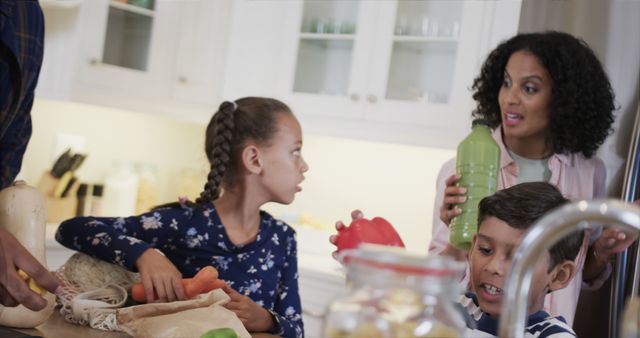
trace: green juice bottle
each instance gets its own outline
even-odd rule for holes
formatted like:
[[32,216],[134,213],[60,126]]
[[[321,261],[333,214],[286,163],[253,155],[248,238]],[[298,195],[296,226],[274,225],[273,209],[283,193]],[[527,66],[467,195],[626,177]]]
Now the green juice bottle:
[[488,121],[483,119],[475,119],[472,124],[472,132],[458,145],[457,152],[456,173],[462,176],[456,185],[467,188],[467,198],[464,203],[455,205],[462,209],[462,213],[451,220],[449,241],[451,245],[459,249],[466,250],[470,248],[473,236],[477,231],[477,225],[478,205],[481,199],[492,194],[497,190],[497,186],[501,151],[499,146],[492,137]]

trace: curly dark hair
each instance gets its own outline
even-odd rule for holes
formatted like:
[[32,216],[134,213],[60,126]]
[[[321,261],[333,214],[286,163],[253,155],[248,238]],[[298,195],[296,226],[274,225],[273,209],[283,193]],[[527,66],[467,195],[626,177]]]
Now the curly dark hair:
[[554,153],[560,154],[581,153],[589,159],[612,131],[614,104],[614,94],[606,73],[594,53],[584,41],[562,32],[549,31],[541,33],[519,34],[500,44],[489,55],[482,67],[480,74],[473,82],[473,97],[478,105],[472,116],[488,119],[493,129],[501,124],[501,115],[498,99],[499,92],[503,82],[505,68],[511,55],[518,51],[526,51],[535,55],[549,73],[553,81],[550,118],[550,135]]
[[[521,183],[499,191],[490,196],[483,198],[478,205],[478,228],[487,217],[498,218],[513,228],[527,230],[544,215],[568,202],[555,186],[545,182]],[[564,237],[549,249],[550,259],[549,272],[558,264],[567,260],[574,260],[578,254],[583,241],[584,231],[576,231]]]

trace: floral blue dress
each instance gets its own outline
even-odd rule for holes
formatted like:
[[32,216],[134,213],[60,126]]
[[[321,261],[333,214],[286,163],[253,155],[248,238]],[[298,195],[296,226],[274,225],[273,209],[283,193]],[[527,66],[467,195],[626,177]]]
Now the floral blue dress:
[[67,247],[135,271],[135,262],[144,251],[150,248],[159,249],[182,272],[184,277],[193,277],[202,266],[213,265],[218,271],[221,279],[237,291],[247,296],[272,313],[277,323],[274,333],[286,337],[304,337],[303,326],[298,288],[297,247],[295,232],[290,226],[272,217],[269,213],[261,211],[261,223],[255,241],[237,246],[230,241],[214,206],[183,206],[158,209],[142,215],[123,218],[93,217],[78,217],[62,222],[56,234],[56,240]]

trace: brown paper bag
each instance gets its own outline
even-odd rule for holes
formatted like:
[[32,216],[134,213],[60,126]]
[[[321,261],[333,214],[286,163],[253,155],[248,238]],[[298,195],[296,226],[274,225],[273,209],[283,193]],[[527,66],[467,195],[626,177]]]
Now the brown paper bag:
[[135,337],[153,338],[168,337],[199,337],[204,333],[210,330],[220,328],[232,328],[240,338],[250,338],[250,335],[236,315],[231,311],[223,307],[229,300],[229,296],[219,288],[208,293],[200,295],[194,299],[167,303],[152,303],[117,309],[117,318],[118,326],[125,332]]

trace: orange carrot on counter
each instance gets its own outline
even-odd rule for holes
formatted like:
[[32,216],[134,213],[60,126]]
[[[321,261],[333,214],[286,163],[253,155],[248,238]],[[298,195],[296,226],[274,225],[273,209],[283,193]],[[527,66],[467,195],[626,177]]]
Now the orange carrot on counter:
[[[202,269],[192,278],[185,278],[181,280],[185,296],[189,299],[193,298],[202,293],[204,293],[223,287],[226,283],[222,280],[218,279],[218,273],[216,269],[211,266],[207,266]],[[147,302],[144,287],[142,283],[137,283],[132,285],[131,292],[131,297],[138,302]],[[154,299],[158,298],[156,293],[154,291]]]

